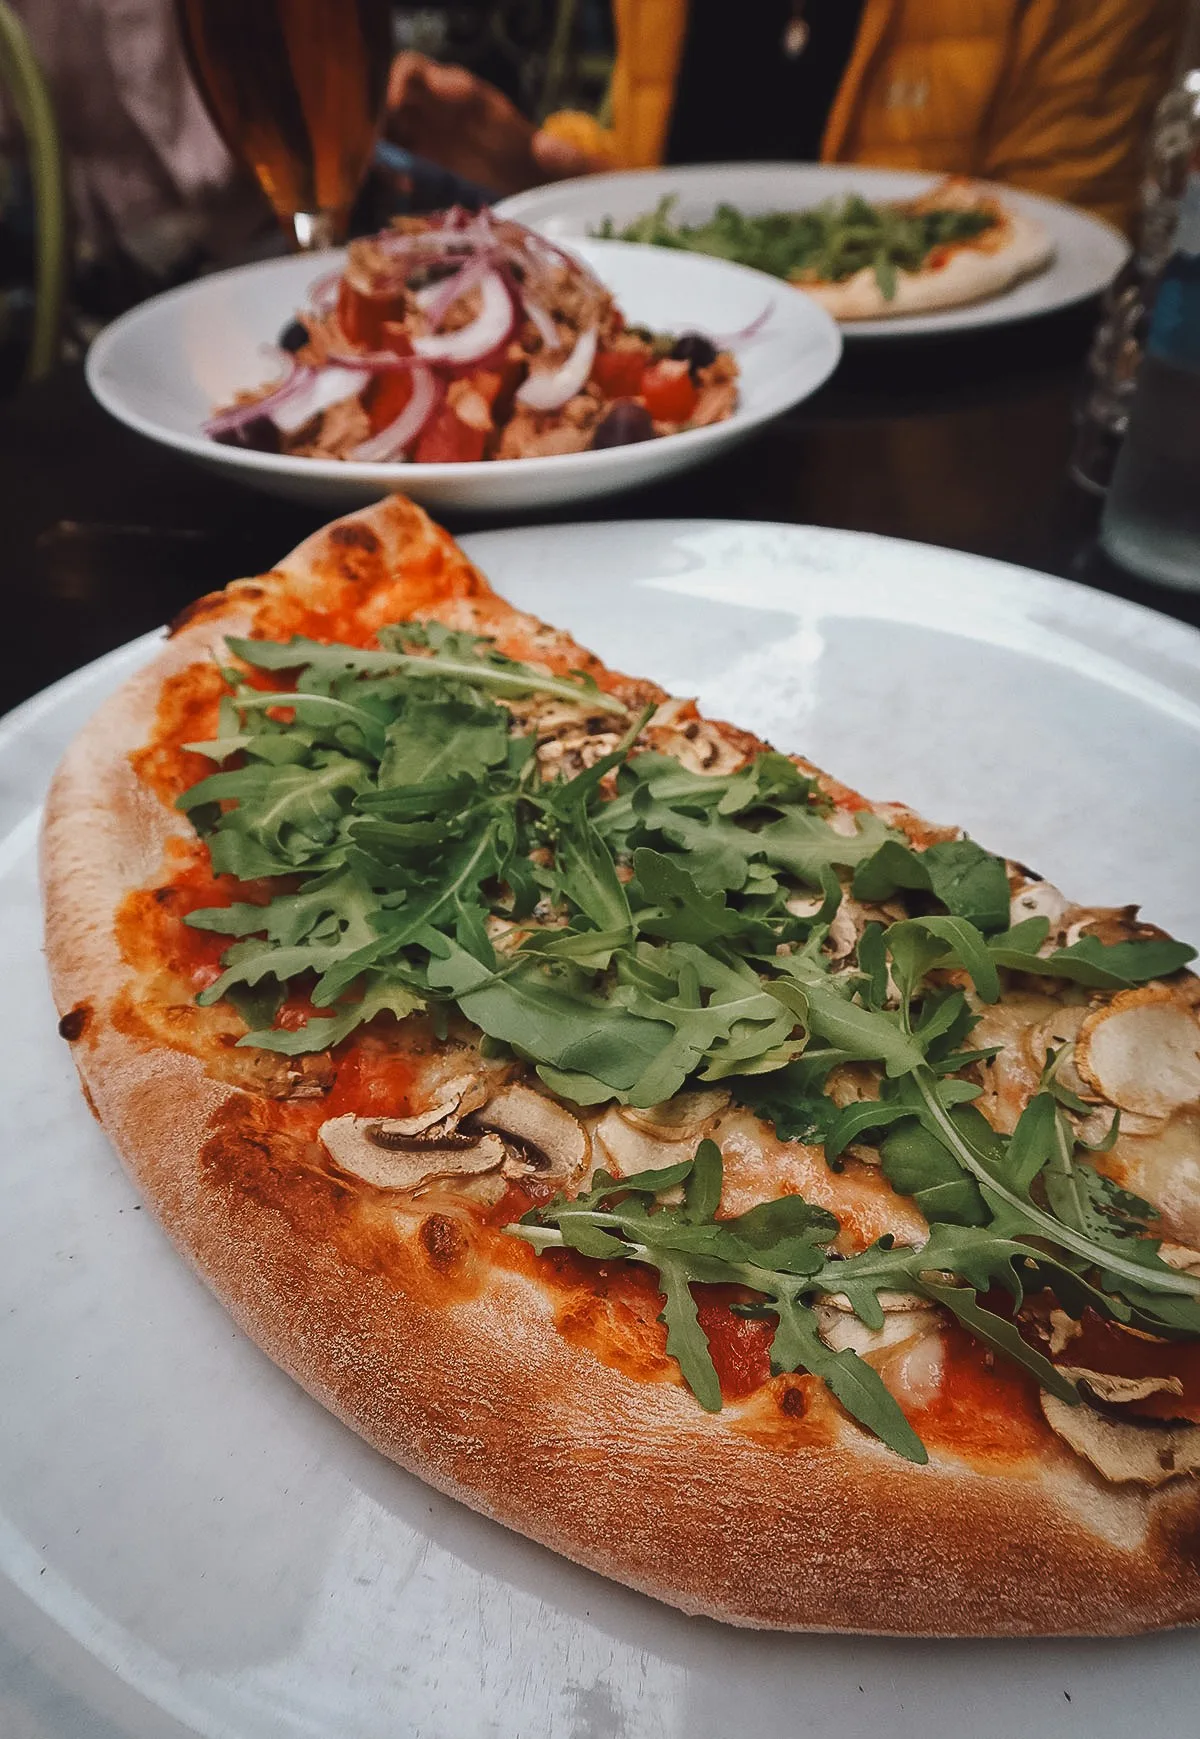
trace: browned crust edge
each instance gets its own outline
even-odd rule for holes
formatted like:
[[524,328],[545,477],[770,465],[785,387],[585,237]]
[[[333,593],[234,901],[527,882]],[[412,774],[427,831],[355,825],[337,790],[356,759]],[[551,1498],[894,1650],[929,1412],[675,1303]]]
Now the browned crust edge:
[[[125,1163],[176,1244],[251,1337],[311,1393],[384,1454],[456,1498],[578,1562],[683,1609],[743,1625],[915,1635],[1123,1634],[1200,1619],[1200,1485],[1185,1481],[1153,1493],[1108,1488],[1065,1449],[1051,1444],[1043,1464],[990,1474],[944,1457],[923,1470],[906,1465],[850,1425],[832,1447],[781,1447],[746,1435],[734,1407],[712,1418],[680,1386],[635,1381],[567,1341],[554,1326],[549,1296],[521,1275],[498,1272],[472,1301],[433,1309],[348,1263],[332,1245],[303,1243],[278,1211],[213,1185],[199,1158],[219,1110],[240,1095],[208,1078],[197,1060],[180,1052],[147,1048],[115,1028],[105,1012],[128,976],[116,946],[112,916],[125,893],[155,874],[175,819],[135,780],[127,756],[148,737],[163,679],[211,651],[224,634],[248,629],[251,612],[235,590],[206,607],[90,721],[67,753],[50,790],[42,838],[47,960],[60,1013],[85,1003],[95,1012],[73,1049],[85,1089]],[[303,544],[263,585],[306,589],[339,554],[331,526]],[[338,523],[373,528],[398,567],[414,509],[388,500]]]

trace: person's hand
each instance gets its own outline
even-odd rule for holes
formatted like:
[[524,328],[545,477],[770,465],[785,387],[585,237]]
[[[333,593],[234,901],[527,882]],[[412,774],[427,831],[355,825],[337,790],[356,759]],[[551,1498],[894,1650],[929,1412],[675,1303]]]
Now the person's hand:
[[560,138],[535,129],[500,91],[461,67],[441,64],[415,52],[397,55],[391,69],[387,102],[387,133],[397,144],[457,175],[497,193],[506,194],[548,181],[590,172],[610,165]]

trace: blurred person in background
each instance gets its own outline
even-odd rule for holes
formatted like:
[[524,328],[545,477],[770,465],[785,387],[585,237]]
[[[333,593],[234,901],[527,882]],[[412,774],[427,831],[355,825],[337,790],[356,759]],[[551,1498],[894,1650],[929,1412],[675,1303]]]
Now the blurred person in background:
[[537,130],[503,95],[466,70],[411,53],[397,57],[389,91],[389,132],[399,144],[499,193],[509,193],[545,180],[613,168],[689,162],[774,159],[864,164],[982,176],[1074,202],[1124,228],[1132,216],[1150,114],[1166,83],[1182,22],[1182,0],[757,0],[733,9],[721,0],[612,0],[617,48],[607,128],[583,113],[559,112]]
[[[1149,114],[1166,81],[1183,0],[757,0],[734,10],[718,0],[611,0],[617,47],[607,127],[583,112],[559,112],[539,128],[479,72],[411,51],[397,57],[390,80],[387,129],[398,146],[498,195],[551,179],[617,166],[755,159],[823,160],[983,175],[1075,201],[1122,225],[1132,212]],[[79,337],[147,294],[210,269],[283,247],[262,193],[226,151],[187,68],[172,0],[14,0],[53,93],[67,166],[74,263],[72,308]],[[0,289],[25,277],[32,225],[16,120],[0,91]],[[496,40],[489,8],[458,8],[474,17],[483,51],[475,64],[499,74],[485,47]],[[508,45],[513,95],[537,63],[519,42]],[[396,205],[366,199],[359,214],[370,228]],[[452,33],[440,50],[450,62],[460,48]],[[452,184],[442,183],[438,204],[457,196]]]
[[[65,161],[72,234],[75,306],[97,320],[108,317],[154,290],[192,276],[205,264],[235,263],[274,233],[273,221],[252,178],[237,167],[215,129],[187,68],[171,0],[10,0],[26,28],[53,96]],[[18,164],[22,149],[15,117],[0,90],[0,159]]]

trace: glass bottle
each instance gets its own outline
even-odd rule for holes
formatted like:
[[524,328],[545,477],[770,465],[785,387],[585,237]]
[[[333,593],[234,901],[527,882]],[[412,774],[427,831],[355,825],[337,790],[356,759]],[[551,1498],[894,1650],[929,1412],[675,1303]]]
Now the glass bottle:
[[1172,84],[1156,108],[1150,131],[1134,229],[1134,251],[1105,295],[1100,319],[1089,354],[1085,389],[1078,408],[1076,438],[1070,465],[1072,478],[1089,491],[1104,494],[1126,429],[1159,277],[1171,250],[1190,160],[1200,140],[1200,0],[1190,0]]
[[1169,585],[1200,592],[1200,147],[1192,153],[1170,254],[1161,272],[1125,436],[1115,466],[1101,524],[1100,541],[1108,555],[1138,576]]

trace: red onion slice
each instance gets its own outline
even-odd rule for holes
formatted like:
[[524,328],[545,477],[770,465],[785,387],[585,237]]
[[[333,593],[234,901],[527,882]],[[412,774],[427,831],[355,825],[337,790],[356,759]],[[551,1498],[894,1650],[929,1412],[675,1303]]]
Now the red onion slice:
[[418,359],[411,355],[403,356],[391,351],[373,351],[357,352],[327,351],[325,360],[331,366],[361,370],[372,374],[403,371],[412,368]]
[[490,253],[479,253],[453,275],[430,285],[417,294],[417,300],[436,332],[449,309],[459,298],[481,283],[484,275],[495,263]]
[[590,326],[581,333],[568,357],[556,370],[532,373],[515,394],[517,401],[527,408],[539,412],[548,412],[558,409],[581,390],[589,378],[597,350],[597,329]]
[[466,326],[452,333],[420,336],[413,339],[414,352],[424,360],[458,364],[472,363],[490,355],[509,337],[514,323],[514,311],[511,296],[500,274],[490,267],[480,281],[482,303],[479,315]]
[[211,438],[238,429],[262,416],[271,416],[310,385],[315,377],[313,369],[296,362],[294,357],[285,353],[289,371],[283,381],[267,394],[250,402],[236,405],[218,414],[203,425],[203,432]]
[[561,346],[556,326],[548,311],[535,299],[520,293],[520,301],[526,316],[534,326],[546,349],[553,351]]
[[343,273],[340,269],[323,276],[314,282],[309,289],[309,302],[315,312],[322,315],[332,312],[337,303]]
[[417,363],[412,370],[413,391],[408,403],[394,421],[352,450],[348,456],[350,460],[361,462],[383,462],[397,458],[417,439],[440,404],[443,393],[442,384],[428,366]]
[[294,435],[319,413],[359,392],[369,377],[369,371],[359,366],[351,367],[327,367],[312,375],[306,392],[288,398],[284,404],[271,412],[272,419],[283,435]]
[[746,342],[758,336],[767,323],[775,308],[775,302],[772,298],[755,318],[739,331],[728,334],[707,333],[703,334],[720,349],[728,349],[737,344]]

